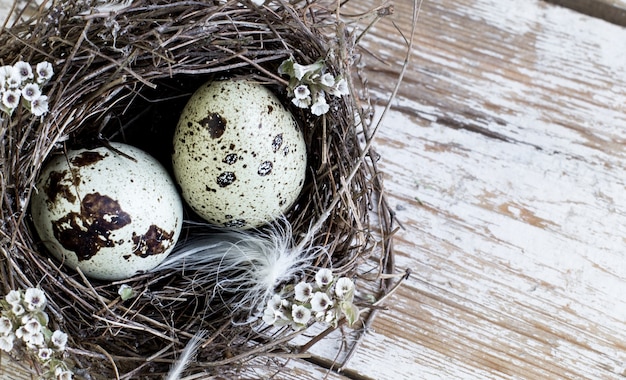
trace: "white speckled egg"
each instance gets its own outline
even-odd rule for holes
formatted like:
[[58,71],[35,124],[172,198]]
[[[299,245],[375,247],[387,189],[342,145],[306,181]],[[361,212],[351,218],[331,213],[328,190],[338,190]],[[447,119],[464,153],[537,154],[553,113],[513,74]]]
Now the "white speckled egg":
[[158,265],[172,250],[180,234],[183,220],[182,202],[175,185],[164,168],[153,158],[143,151],[125,144],[111,143],[112,147],[120,152],[104,148],[74,150],[54,158],[44,167],[36,184],[36,191],[31,200],[31,210],[34,226],[44,244],[53,255],[71,268],[78,268],[88,277],[104,280],[118,280],[128,278],[142,271],[146,271]]
[[243,80],[207,82],[194,93],[183,110],[174,135],[173,165],[175,176],[182,190],[183,197],[195,212],[210,223],[227,227],[249,228],[259,226],[284,214],[296,200],[302,189],[306,173],[306,147],[303,134],[293,116],[280,102],[274,94],[262,85]]

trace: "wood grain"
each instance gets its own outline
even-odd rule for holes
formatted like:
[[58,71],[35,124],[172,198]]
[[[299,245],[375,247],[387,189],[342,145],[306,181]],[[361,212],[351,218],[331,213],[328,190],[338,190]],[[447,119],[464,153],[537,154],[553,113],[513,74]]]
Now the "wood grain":
[[[388,378],[391,367],[395,378],[418,378],[525,379],[609,379],[625,377],[626,348],[625,315],[626,268],[623,257],[626,206],[624,160],[626,113],[625,29],[541,2],[467,1],[424,1],[414,61],[393,112],[385,122],[377,144],[388,192],[406,229],[396,243],[399,266],[413,269],[414,277],[397,293],[391,310],[378,319],[349,368],[367,378]],[[386,85],[398,71],[401,43],[391,22],[381,22],[368,42],[372,51],[392,65],[368,62],[376,76],[372,83],[382,96],[391,89]],[[405,33],[409,26],[407,2],[397,2],[394,20]]]
[[605,20],[622,26],[626,26],[626,2],[623,0],[597,0],[593,1],[583,0],[545,0],[552,3],[576,10],[577,11],[593,17],[600,18]]

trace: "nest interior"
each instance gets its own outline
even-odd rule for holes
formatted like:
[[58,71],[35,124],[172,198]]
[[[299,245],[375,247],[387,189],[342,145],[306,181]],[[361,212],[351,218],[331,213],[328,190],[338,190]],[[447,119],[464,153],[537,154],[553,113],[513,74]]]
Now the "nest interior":
[[[334,99],[329,113],[320,118],[292,105],[286,97],[285,80],[276,73],[281,62],[290,57],[305,65],[323,58],[330,71],[354,78],[351,66],[358,55],[350,44],[354,37],[338,27],[336,2],[276,2],[260,7],[248,2],[139,0],[113,13],[95,11],[91,2],[53,2],[24,21],[0,32],[0,57],[5,65],[21,60],[33,63],[50,61],[56,73],[44,90],[49,98],[49,113],[39,118],[19,110],[0,121],[0,184],[2,192],[0,216],[0,281],[3,295],[12,289],[40,286],[49,297],[50,322],[69,334],[70,359],[87,373],[126,378],[161,376],[196,330],[207,329],[210,335],[194,366],[209,372],[226,373],[259,353],[289,353],[291,347],[277,344],[290,336],[287,330],[269,333],[250,326],[233,324],[228,314],[203,318],[204,298],[196,294],[184,294],[171,275],[156,278],[143,274],[121,282],[108,283],[89,280],[63,267],[46,253],[30,225],[28,205],[38,173],[49,156],[73,147],[101,145],[109,141],[124,141],[151,153],[168,168],[172,134],[181,110],[199,83],[213,79],[244,77],[267,85],[297,117],[307,140],[309,167],[305,189],[287,216],[296,243],[314,223],[320,226],[312,244],[325,246],[332,255],[320,257],[315,267],[332,267],[339,272],[356,276],[358,266],[369,260],[377,263],[371,270],[380,272],[389,270],[390,256],[391,214],[380,199],[381,189],[373,155],[362,149],[368,137],[370,117],[353,88],[353,97]],[[116,292],[122,282],[132,285],[139,296],[123,303]]]

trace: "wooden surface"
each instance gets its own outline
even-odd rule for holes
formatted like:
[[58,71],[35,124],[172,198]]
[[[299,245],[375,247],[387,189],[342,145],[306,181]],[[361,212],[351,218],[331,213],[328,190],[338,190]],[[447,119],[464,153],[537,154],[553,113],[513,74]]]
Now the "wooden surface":
[[622,0],[596,0],[592,1],[586,0],[545,0],[552,3],[576,10],[592,17],[600,18],[622,26],[626,26],[626,1]]
[[[350,362],[342,363],[345,353],[336,335],[312,347],[312,359],[289,361],[281,379],[396,379],[626,379],[626,83],[626,28],[539,0],[423,0],[413,58],[401,91],[377,138],[376,145],[390,201],[404,229],[396,237],[397,270],[411,269],[413,274],[387,304],[391,309],[380,313]],[[373,55],[366,54],[372,94],[382,103],[400,69],[404,45],[395,25],[406,35],[411,27],[411,5],[408,0],[395,2],[395,14],[379,22],[364,41]],[[352,5],[364,10],[379,3],[375,0],[364,0]],[[265,377],[258,369],[250,377]],[[334,370],[344,364],[346,369],[340,374]],[[7,363],[1,364],[6,377]],[[258,358],[260,368],[266,358]]]

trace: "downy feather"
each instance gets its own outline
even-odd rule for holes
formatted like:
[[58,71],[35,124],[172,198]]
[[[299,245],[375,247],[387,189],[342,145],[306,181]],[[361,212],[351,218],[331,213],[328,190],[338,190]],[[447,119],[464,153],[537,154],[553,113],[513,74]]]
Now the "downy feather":
[[165,379],[166,380],[177,380],[181,379],[182,374],[189,364],[194,358],[197,350],[203,338],[206,336],[207,332],[206,330],[199,330],[189,341],[182,352],[178,360],[170,369]]
[[189,285],[195,293],[199,289],[205,289],[210,302],[218,300],[233,312],[245,312],[250,315],[263,308],[279,285],[305,274],[315,257],[326,252],[325,248],[300,245],[294,248],[292,244],[292,233],[289,223],[284,223],[285,227],[274,225],[263,231],[247,230],[227,230],[222,232],[199,234],[180,244],[169,257],[152,271],[176,271],[189,280]]

